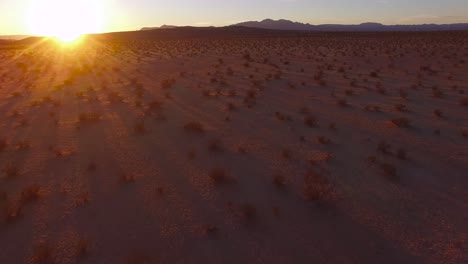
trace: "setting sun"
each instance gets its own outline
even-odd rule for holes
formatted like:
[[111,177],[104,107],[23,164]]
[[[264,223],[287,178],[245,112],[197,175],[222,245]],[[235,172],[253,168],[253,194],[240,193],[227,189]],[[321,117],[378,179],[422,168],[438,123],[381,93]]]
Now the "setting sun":
[[27,17],[29,26],[32,33],[44,36],[52,36],[56,37],[62,41],[67,42],[74,41],[83,34],[100,32],[103,21],[103,16],[102,11],[97,1],[85,0],[80,1],[58,0],[37,0],[32,3]]

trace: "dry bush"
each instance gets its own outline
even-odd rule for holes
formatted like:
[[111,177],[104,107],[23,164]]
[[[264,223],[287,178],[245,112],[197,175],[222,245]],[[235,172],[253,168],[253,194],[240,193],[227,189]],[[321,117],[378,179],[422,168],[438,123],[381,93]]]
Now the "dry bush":
[[89,199],[89,194],[88,192],[84,192],[80,194],[76,198],[74,202],[75,206],[78,207],[84,206],[89,204],[91,201],[90,197]]
[[17,166],[12,163],[8,163],[3,169],[4,175],[5,173],[6,178],[10,179],[15,177],[19,175],[19,170]]
[[307,200],[321,202],[326,202],[331,201],[335,199],[335,192],[334,188],[327,178],[322,175],[310,170],[304,177],[304,195]]
[[435,116],[439,117],[440,118],[444,117],[443,116],[443,114],[441,110],[437,109],[435,110],[433,111],[435,112],[433,112]]
[[227,111],[234,111],[236,108],[234,104],[232,103],[227,103],[226,108]]
[[219,228],[217,226],[213,225],[208,225],[204,227],[203,228],[203,233],[206,235],[214,236],[219,232]]
[[244,203],[240,208],[241,215],[245,221],[250,222],[255,221],[257,217],[257,208],[252,204],[248,203]]
[[190,150],[189,152],[188,150],[187,157],[189,160],[193,160],[196,156],[196,152],[194,150]]
[[161,102],[157,100],[152,100],[154,101],[151,101],[148,105],[147,111],[151,113],[154,112],[158,112],[158,111],[162,110],[162,104],[163,106],[162,102]]
[[468,97],[464,97],[459,100],[460,105],[464,106],[468,106]]
[[441,98],[444,97],[444,93],[438,89],[434,89],[434,87],[432,91],[433,97],[437,98]]
[[89,251],[89,244],[88,240],[84,238],[80,238],[76,243],[75,247],[76,252],[75,253],[77,257],[81,258],[85,256]]
[[344,106],[342,107],[348,106],[348,103],[346,99],[342,98],[337,100],[337,104],[340,106]]
[[302,107],[299,109],[299,113],[300,113],[304,115],[308,115],[310,112],[310,110],[306,107]]
[[208,150],[213,153],[219,153],[224,151],[224,148],[221,140],[219,139],[213,139],[215,140],[211,140],[208,145]]
[[145,127],[145,125],[143,121],[139,121],[134,124],[134,132],[137,134],[143,134],[147,131]]
[[176,82],[175,79],[166,79],[161,81],[161,88],[165,89],[169,89],[169,88],[173,87],[173,86],[175,83]]
[[404,118],[396,118],[391,120],[392,123],[397,126],[400,127],[408,128],[410,126],[410,122],[409,119],[402,117]]
[[285,188],[287,183],[286,179],[283,175],[277,174],[275,176],[274,174],[272,181],[275,186],[279,189],[283,189]]
[[387,179],[391,180],[392,181],[397,182],[400,180],[399,176],[398,176],[396,171],[396,167],[390,164],[386,163],[383,163],[380,165],[383,172]]
[[378,106],[374,105],[366,105],[364,109],[369,112],[380,112],[381,110],[382,109]]
[[44,243],[35,248],[34,253],[32,259],[32,263],[37,264],[48,263],[52,263],[54,262],[52,258],[53,253],[53,249],[50,247],[48,243]]
[[281,154],[284,159],[291,159],[292,157],[292,155],[289,149],[285,148],[283,150],[282,148]]
[[400,148],[400,149],[397,150],[397,157],[402,160],[407,160],[408,157],[407,152],[406,150]]
[[461,134],[463,137],[468,138],[468,129],[462,129]]
[[5,205],[5,222],[8,223],[12,223],[19,219],[22,215],[22,209],[21,204],[17,204],[9,203]]
[[28,203],[37,200],[39,197],[40,199],[40,187],[37,185],[32,185],[28,187],[27,187],[21,191],[20,197],[20,201],[23,203]]
[[18,141],[15,145],[15,149],[18,150],[26,150],[31,148],[31,144],[28,143],[30,142],[23,140],[22,141]]
[[408,112],[407,106],[403,104],[396,104],[395,107],[396,110],[402,112]]
[[124,174],[119,177],[119,181],[122,183],[134,183],[136,180],[134,175],[132,174]]
[[88,165],[86,170],[90,172],[95,171],[97,168],[97,164],[94,162],[90,162]]
[[275,116],[278,120],[283,121],[284,121],[288,118],[287,117],[279,112],[275,112]]
[[216,168],[212,169],[209,175],[209,176],[213,183],[218,184],[222,184],[230,182],[231,180],[227,174],[227,172],[222,168]]
[[5,139],[0,139],[0,152],[4,151],[6,149],[7,145],[7,143]]
[[317,136],[317,141],[322,144],[326,145],[331,143],[331,140],[328,138],[324,136]]
[[391,145],[384,141],[380,141],[377,148],[381,153],[386,154],[390,154],[390,149]]
[[193,133],[197,133],[200,134],[205,132],[204,125],[198,122],[190,122],[185,125],[184,126],[184,130],[187,132]]
[[372,155],[369,155],[367,159],[369,163],[374,164],[377,162],[377,157]]
[[317,127],[317,121],[315,117],[310,115],[305,117],[304,118],[304,125],[308,127]]
[[237,151],[241,154],[246,154],[247,152],[247,148],[244,146],[239,146],[237,149]]
[[79,115],[78,119],[80,123],[91,123],[96,122],[101,120],[101,118],[99,114],[92,112],[88,113],[83,113]]
[[349,89],[345,89],[345,95],[349,96],[353,96],[355,94],[353,90]]
[[380,87],[377,87],[376,89],[379,94],[386,95],[387,93],[386,89],[382,87],[378,86]]
[[401,89],[400,89],[399,93],[401,98],[407,100],[408,98],[408,93],[405,91]]

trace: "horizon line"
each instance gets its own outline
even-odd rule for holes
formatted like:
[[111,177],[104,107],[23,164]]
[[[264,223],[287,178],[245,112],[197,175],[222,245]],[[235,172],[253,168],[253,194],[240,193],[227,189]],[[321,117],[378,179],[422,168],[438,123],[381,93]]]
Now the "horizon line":
[[[301,24],[314,26],[329,25],[352,26],[356,26],[366,24],[378,24],[384,26],[412,26],[433,25],[437,25],[441,26],[446,25],[451,25],[468,24],[468,21],[464,22],[448,23],[419,23],[397,24],[386,24],[379,22],[372,21],[368,21],[357,23],[330,23],[314,24],[306,22],[296,21],[282,18],[278,19],[265,18],[260,20],[250,20],[235,22],[233,24],[215,25],[203,24],[203,25],[195,23],[196,24],[189,24],[179,25],[170,23],[166,23],[158,26],[140,26],[133,29],[112,30],[106,31],[84,33],[83,35],[100,34],[126,32],[139,31],[145,28],[154,28],[156,29],[164,26],[185,27],[203,28],[212,27],[219,28],[233,26],[237,26],[238,24],[250,22],[261,22],[266,20],[279,21],[288,21]],[[16,36],[37,37],[48,37],[39,35],[26,33],[15,33],[13,34],[0,34],[1,37],[12,37]]]

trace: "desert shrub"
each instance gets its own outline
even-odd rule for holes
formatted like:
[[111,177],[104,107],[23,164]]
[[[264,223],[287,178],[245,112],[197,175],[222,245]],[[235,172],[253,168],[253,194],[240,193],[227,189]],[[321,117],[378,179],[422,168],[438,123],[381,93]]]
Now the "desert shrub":
[[151,111],[158,111],[162,109],[162,102],[161,102],[157,100],[155,100],[151,101],[148,105],[148,110]]
[[91,172],[96,170],[97,168],[97,164],[94,162],[90,162],[87,167],[87,171],[90,171]]
[[101,118],[99,114],[95,113],[81,113],[78,118],[79,122],[83,123],[87,123],[96,122],[100,120]]
[[145,125],[143,121],[139,121],[134,124],[134,132],[138,134],[144,134],[146,131]]
[[6,149],[7,145],[7,143],[5,139],[0,139],[0,152],[4,151]]
[[317,141],[322,144],[330,144],[331,142],[332,141],[328,138],[324,136],[317,136]]
[[377,162],[377,157],[373,155],[369,155],[367,159],[369,163],[373,164]]
[[165,79],[161,81],[161,87],[164,89],[168,89],[172,87],[175,83],[175,79]]
[[350,89],[345,89],[345,93],[347,96],[351,96],[354,95],[354,91]]
[[344,106],[342,107],[348,106],[348,103],[346,99],[342,98],[337,100],[337,104],[340,106]]
[[461,134],[463,137],[468,138],[468,129],[462,129]]
[[401,148],[397,150],[397,157],[402,160],[406,160],[407,158],[407,151],[403,149],[401,149]]
[[203,124],[202,124],[198,122],[189,122],[191,123],[187,123],[184,127],[184,129],[186,132],[195,133],[204,133],[205,131]]
[[283,175],[279,174],[275,174],[277,175],[274,175],[272,181],[275,186],[280,189],[284,189],[285,188],[287,183],[286,179]]
[[310,115],[305,117],[304,118],[304,125],[308,127],[317,127],[317,121],[315,117]]
[[382,171],[383,171],[386,178],[392,181],[399,181],[399,176],[398,176],[396,171],[396,167],[390,164],[386,163],[382,163],[381,166]]
[[304,115],[308,115],[310,112],[310,110],[306,107],[302,107],[299,109],[299,113],[300,113]]
[[372,112],[380,112],[381,110],[382,109],[378,106],[374,105],[366,105],[364,109],[367,111]]
[[403,90],[400,90],[399,93],[401,98],[406,100],[408,97],[408,93]]
[[244,220],[250,222],[255,220],[257,216],[257,208],[253,205],[249,203],[244,203],[240,208],[241,214]]
[[381,153],[385,154],[389,154],[390,152],[390,144],[386,143],[388,142],[382,141],[380,142],[379,143],[377,148]]
[[89,249],[89,243],[87,239],[83,238],[79,238],[76,242],[75,248],[76,252],[75,251],[76,256],[80,258],[83,257],[88,253]]
[[227,111],[234,111],[236,108],[234,104],[232,103],[227,103],[226,108]]
[[396,104],[395,107],[396,110],[402,112],[407,112],[408,110],[406,106],[407,105],[401,104]]
[[19,170],[17,166],[12,163],[8,163],[4,168],[3,171],[7,178],[13,178],[19,175]]
[[433,97],[438,98],[442,98],[444,95],[442,91],[438,89],[433,89],[432,91]]
[[132,174],[123,174],[119,177],[119,181],[122,183],[134,183],[136,180],[134,175]]
[[402,117],[404,118],[396,118],[391,120],[391,122],[395,125],[399,127],[404,127],[406,128],[410,126],[410,121],[406,118]]
[[20,200],[22,203],[26,203],[31,202],[38,199],[40,196],[40,187],[37,185],[32,185],[22,190],[20,196]]
[[213,153],[216,153],[223,152],[224,148],[221,140],[219,139],[213,139],[215,140],[211,140],[208,145],[208,150]]
[[282,148],[281,154],[284,159],[291,159],[292,155],[289,149],[285,148],[283,150]]
[[325,202],[333,200],[335,197],[335,192],[334,188],[327,178],[322,175],[310,170],[304,177],[304,195],[307,200],[321,202]]
[[468,97],[464,97],[459,100],[460,104],[460,105],[464,106],[468,106]]
[[47,243],[43,243],[35,248],[32,259],[32,263],[45,263],[54,262],[52,261],[53,249]]
[[230,179],[229,178],[226,172],[223,168],[216,168],[212,169],[209,175],[209,176],[213,183],[217,184],[221,184],[229,182]]

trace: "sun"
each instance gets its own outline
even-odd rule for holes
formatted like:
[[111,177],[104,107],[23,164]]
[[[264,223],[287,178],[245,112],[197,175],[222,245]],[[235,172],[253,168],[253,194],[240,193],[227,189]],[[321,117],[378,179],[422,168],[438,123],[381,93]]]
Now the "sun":
[[78,39],[81,35],[89,33],[96,33],[101,31],[104,17],[98,1],[94,0],[36,0],[31,3],[27,18],[30,30],[35,35],[55,37],[64,42],[70,42]]

